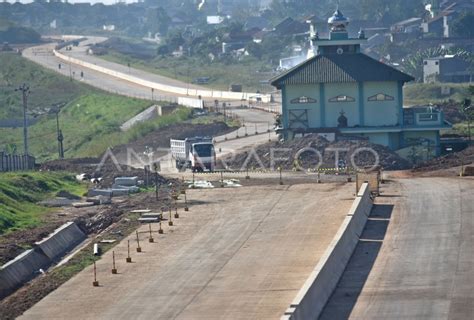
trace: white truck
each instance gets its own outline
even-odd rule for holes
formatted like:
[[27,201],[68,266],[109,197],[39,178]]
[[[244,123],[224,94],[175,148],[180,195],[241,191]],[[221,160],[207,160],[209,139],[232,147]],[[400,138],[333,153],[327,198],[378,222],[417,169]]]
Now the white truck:
[[175,139],[170,139],[171,154],[176,163],[176,168],[179,170],[184,170],[189,167],[193,172],[210,171],[214,171],[216,161],[216,157],[212,137],[194,137],[192,138],[187,138],[183,140]]

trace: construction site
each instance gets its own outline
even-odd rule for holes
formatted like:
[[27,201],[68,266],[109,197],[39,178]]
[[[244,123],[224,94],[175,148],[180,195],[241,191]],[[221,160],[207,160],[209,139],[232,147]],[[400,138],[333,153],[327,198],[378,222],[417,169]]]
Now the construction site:
[[[159,128],[135,140],[112,146],[100,157],[69,158],[45,161],[35,167],[37,174],[66,174],[70,188],[58,187],[45,198],[35,202],[48,212],[34,228],[12,228],[0,236],[0,319],[361,319],[470,319],[474,313],[473,266],[474,146],[445,155],[421,153],[430,160],[415,163],[394,148],[392,136],[386,144],[367,139],[334,138],[326,132],[304,132],[290,125],[304,118],[294,114],[295,106],[288,107],[292,120],[285,117],[286,100],[280,103],[268,97],[212,91],[166,79],[110,62],[98,64],[99,59],[85,54],[84,48],[98,39],[91,37],[67,52],[51,43],[24,50],[23,56],[61,74],[87,70],[84,80],[109,91],[129,96],[154,94],[161,101],[170,96],[170,102],[194,109],[195,114],[187,121]],[[218,121],[198,122],[202,114]],[[14,192],[5,187],[1,192],[14,199]],[[295,104],[308,103],[301,93]],[[144,113],[137,113],[131,120],[139,122]],[[69,69],[56,67],[60,64],[69,63]],[[32,178],[20,172],[29,184]],[[287,138],[289,128],[296,137]],[[38,49],[49,53],[37,56]]]

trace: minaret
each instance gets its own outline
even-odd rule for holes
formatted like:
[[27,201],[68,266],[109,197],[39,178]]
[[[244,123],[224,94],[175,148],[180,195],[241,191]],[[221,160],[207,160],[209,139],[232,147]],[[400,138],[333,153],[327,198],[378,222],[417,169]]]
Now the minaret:
[[317,52],[319,55],[323,54],[335,54],[360,53],[360,44],[365,42],[366,40],[363,30],[360,31],[357,38],[350,38],[348,34],[347,27],[349,23],[349,19],[345,17],[341,11],[338,8],[331,17],[327,20],[330,31],[328,39],[322,39],[318,37],[313,38],[312,44],[318,47]]
[[347,27],[349,23],[349,19],[345,17],[339,9],[338,9],[334,12],[333,16],[328,19],[328,23],[330,30],[330,39],[333,40],[339,40],[348,39],[348,36]]

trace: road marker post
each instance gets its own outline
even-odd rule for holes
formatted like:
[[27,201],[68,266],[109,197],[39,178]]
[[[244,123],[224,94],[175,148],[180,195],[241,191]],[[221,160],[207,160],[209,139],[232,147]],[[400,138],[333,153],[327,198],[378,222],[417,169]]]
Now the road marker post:
[[248,165],[246,168],[246,174],[245,179],[250,179]]
[[173,226],[172,216],[171,207],[170,205],[169,207],[169,219],[168,224],[169,226]]
[[93,262],[94,266],[94,278],[93,285],[94,287],[98,287],[99,286],[99,282],[97,281],[96,270],[96,263],[95,261]]
[[181,194],[185,194],[185,187],[184,176],[182,176],[181,192]]
[[113,267],[111,271],[112,274],[117,274],[117,271],[115,261],[115,254],[113,250],[112,253]]
[[221,188],[224,188],[223,171],[221,171],[221,177],[220,184]]
[[282,166],[278,167],[279,173],[279,184],[282,185],[283,185],[282,174],[282,167],[280,167]]
[[317,183],[321,183],[320,172],[318,172],[317,175]]
[[179,217],[177,205],[177,203],[175,200],[175,214],[174,215],[175,219],[178,219]]
[[184,195],[184,199],[185,203],[184,211],[187,211],[185,212],[189,211],[189,209],[187,203],[187,195],[185,191]]
[[127,263],[131,263],[132,261],[132,259],[130,255],[130,240],[127,240],[127,246],[128,254],[126,260]]
[[159,234],[163,234],[164,233],[162,227],[161,220],[159,223],[159,228],[158,232]]
[[136,250],[138,253],[142,252],[142,249],[141,249],[139,241],[139,237],[138,230],[136,230],[136,234],[137,246]]
[[154,242],[154,239],[152,235],[152,231],[151,222],[149,225],[149,232],[150,236],[149,238],[149,242],[152,243]]

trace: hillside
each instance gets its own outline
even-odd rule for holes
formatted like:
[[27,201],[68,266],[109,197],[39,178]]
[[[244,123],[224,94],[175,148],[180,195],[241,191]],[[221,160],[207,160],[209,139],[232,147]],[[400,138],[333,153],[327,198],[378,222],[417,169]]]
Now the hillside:
[[65,191],[78,196],[82,196],[86,190],[85,185],[78,183],[72,174],[62,173],[58,173],[37,172],[35,173],[5,173],[0,175],[0,235],[6,232],[11,231],[38,226],[42,221],[42,216],[50,212],[52,210],[37,204],[37,202],[54,196],[58,191]]
[[41,40],[41,35],[33,29],[24,27],[18,26],[8,20],[0,19],[0,43],[4,43],[6,42],[14,44],[27,43],[39,43]]
[[[119,127],[122,123],[151,105],[151,101],[130,98],[108,93],[94,88],[49,71],[17,55],[9,53],[0,53],[0,107],[0,120],[22,118],[21,99],[20,93],[13,90],[22,83],[27,83],[30,87],[31,92],[28,99],[30,117],[37,121],[29,130],[31,152],[41,160],[57,158],[56,121],[56,115],[51,105],[59,103],[65,103],[59,114],[60,123],[64,138],[65,153],[66,157],[86,156],[98,156],[110,146],[128,141],[132,138],[121,134]],[[0,128],[0,150],[6,148],[21,150],[22,146],[22,128]],[[167,121],[179,121],[188,117],[188,112],[182,112],[169,116]]]

